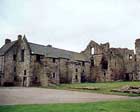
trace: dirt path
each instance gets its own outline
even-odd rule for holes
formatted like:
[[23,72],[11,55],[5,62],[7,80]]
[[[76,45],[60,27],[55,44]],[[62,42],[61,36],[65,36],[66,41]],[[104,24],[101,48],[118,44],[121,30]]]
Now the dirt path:
[[11,88],[0,88],[0,105],[6,105],[23,104],[40,104],[57,103],[71,103],[88,102],[94,102],[99,101],[114,100],[127,99],[130,97],[124,96],[112,95],[108,95],[92,93],[78,92],[74,91],[60,90],[51,89],[35,88],[26,88],[15,87]]

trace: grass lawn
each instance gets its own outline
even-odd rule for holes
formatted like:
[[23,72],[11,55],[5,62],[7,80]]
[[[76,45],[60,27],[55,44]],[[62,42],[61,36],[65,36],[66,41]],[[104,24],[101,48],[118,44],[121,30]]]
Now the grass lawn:
[[104,102],[88,103],[71,104],[57,104],[35,105],[23,105],[7,106],[0,106],[0,112],[140,112],[140,100],[127,100],[125,101],[112,101]]
[[[89,83],[75,84],[62,84],[58,86],[49,87],[49,88],[60,89],[64,89],[73,90],[80,91],[93,92],[97,93],[110,94],[124,95],[133,96],[140,96],[140,93],[139,95],[137,94],[120,93],[118,92],[111,92],[112,89],[117,89],[127,85],[134,86],[140,86],[140,81],[138,82],[113,82],[99,83]],[[89,90],[75,89],[78,87],[96,87],[101,89],[98,90]]]

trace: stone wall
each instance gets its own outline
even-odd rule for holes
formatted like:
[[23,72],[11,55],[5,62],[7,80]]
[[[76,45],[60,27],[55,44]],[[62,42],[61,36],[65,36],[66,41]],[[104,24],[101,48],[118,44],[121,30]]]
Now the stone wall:
[[[31,55],[31,61],[30,70],[30,74],[32,74],[31,83],[32,86],[41,86],[45,87],[48,86],[48,78],[47,73],[45,69],[45,67],[46,65],[44,56],[40,55]],[[37,56],[40,56],[40,60],[37,60]]]
[[60,58],[59,61],[59,69],[60,79],[60,83],[70,83],[71,81],[69,77],[71,77],[69,75],[71,74],[68,74],[68,65],[69,59]]
[[6,86],[10,85],[8,86],[13,85],[14,85],[14,78],[16,74],[16,71],[14,71],[16,64],[17,63],[13,60],[13,56],[16,52],[16,46],[14,46],[10,49],[12,50],[10,50],[5,54],[4,59],[4,75],[2,81],[2,85],[8,85]]
[[50,57],[46,58],[46,65],[45,69],[47,73],[49,83],[52,84],[59,84],[60,82],[59,73],[60,69],[59,64],[59,59],[57,58],[48,58]]
[[140,80],[140,39],[137,39],[135,43],[136,57],[136,79]]
[[16,83],[16,85],[21,86],[30,86],[31,77],[32,77],[30,73],[30,51],[26,38],[23,38],[23,40],[21,35],[19,35],[18,38],[17,48],[16,59],[16,71],[17,75],[16,73],[17,78],[16,76],[17,81],[15,81]]
[[[134,54],[134,50],[130,50],[126,48],[110,48],[110,47],[109,43],[101,44],[99,44],[93,41],[91,41],[88,45],[85,50],[80,53],[71,52],[71,58],[69,59],[64,58],[60,57],[48,57],[44,55],[46,54],[40,55],[42,54],[36,54],[32,53],[28,42],[25,37],[23,38],[20,34],[16,43],[16,44],[9,49],[3,57],[0,57],[0,82],[3,86],[4,84],[5,83],[9,83],[13,84],[17,86],[47,86],[50,84],[71,83],[92,82],[94,82],[115,81],[120,80],[140,80],[140,39],[137,39],[135,44],[136,48],[136,55]],[[1,75],[2,72],[5,75]],[[7,41],[10,42],[12,41]]]

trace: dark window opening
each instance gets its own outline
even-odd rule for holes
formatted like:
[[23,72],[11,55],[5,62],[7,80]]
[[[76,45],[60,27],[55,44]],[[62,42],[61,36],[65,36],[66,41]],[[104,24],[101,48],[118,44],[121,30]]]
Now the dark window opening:
[[78,72],[78,69],[74,70],[77,72]]
[[93,68],[94,64],[94,59],[91,59],[91,65]]
[[14,81],[18,81],[18,77],[16,76],[14,76]]
[[24,50],[25,49],[21,50],[21,61],[24,62]]
[[135,56],[135,61],[136,63],[137,59]]
[[116,65],[116,60],[115,63],[115,68],[117,64]]
[[14,72],[16,72],[16,67],[14,67]]
[[36,83],[38,81],[38,77],[36,76],[34,80]]
[[83,66],[85,66],[85,62],[83,60],[82,65]]
[[107,70],[108,68],[108,62],[104,56],[101,61],[101,65],[102,69],[103,69]]
[[55,72],[54,74],[53,72],[52,77],[55,78],[56,76]]
[[106,72],[104,72],[104,76],[106,76]]
[[81,74],[81,81],[82,83],[86,82],[86,80],[85,71],[83,70]]
[[36,61],[39,62],[41,61],[41,59],[40,55],[36,55]]
[[124,80],[126,81],[130,81],[129,73],[126,73],[125,75],[125,79]]
[[13,61],[16,61],[16,54],[14,54],[13,57]]
[[53,63],[57,62],[56,61],[55,57],[54,59],[53,57]]
[[26,70],[24,70],[24,75],[26,75]]
[[75,76],[75,80],[77,81],[78,80],[78,76],[76,74]]

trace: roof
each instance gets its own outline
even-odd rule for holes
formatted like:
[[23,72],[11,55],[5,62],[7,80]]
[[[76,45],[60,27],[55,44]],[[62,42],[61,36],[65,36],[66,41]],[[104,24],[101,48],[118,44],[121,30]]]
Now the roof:
[[86,58],[83,54],[71,51],[60,49],[48,46],[41,45],[33,43],[29,43],[29,45],[31,49],[32,54],[36,54],[45,55],[46,57],[61,58],[72,59],[77,60],[86,61]]
[[4,55],[6,52],[18,41],[13,41],[10,43],[8,43],[4,45],[0,48],[0,56]]
[[[87,60],[85,55],[77,52],[70,51],[57,48],[52,47],[50,46],[46,46],[33,43],[28,42],[29,46],[31,50],[32,55],[33,54],[36,54],[43,55],[47,57],[57,58],[61,58],[74,60],[85,61],[89,61]],[[16,45],[14,44],[18,41],[11,41],[13,42],[3,45],[0,49],[0,56],[4,55],[13,45]]]

